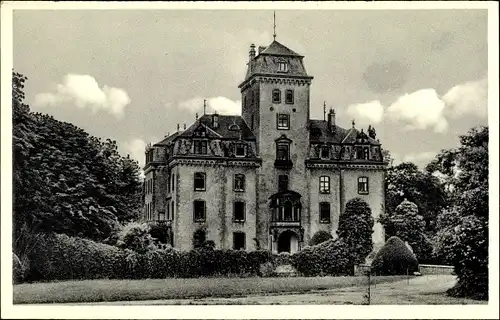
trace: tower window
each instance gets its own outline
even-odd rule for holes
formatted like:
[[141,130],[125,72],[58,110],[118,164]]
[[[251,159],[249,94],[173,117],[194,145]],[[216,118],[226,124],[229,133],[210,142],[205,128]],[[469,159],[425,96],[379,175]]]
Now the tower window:
[[326,202],[322,202],[319,204],[320,210],[320,223],[330,223],[330,203]]
[[279,89],[273,89],[272,94],[272,102],[276,104],[282,103],[281,102],[281,90]]
[[205,183],[206,185],[205,173],[201,172],[195,172],[194,175],[194,190],[197,191],[205,191],[206,188]]
[[359,177],[358,180],[358,194],[367,194],[369,193],[368,178],[369,177]]
[[203,154],[201,155],[207,154],[207,141],[205,140],[195,140],[194,143],[194,153],[197,154]]
[[289,144],[287,143],[278,143],[277,146],[277,159],[275,160],[289,160],[290,157],[289,152]]
[[243,232],[234,232],[233,235],[233,249],[236,250],[244,250],[246,245],[245,242],[245,233]]
[[320,179],[319,183],[320,185],[320,193],[325,194],[331,193],[330,192],[330,177],[328,176],[321,176]]
[[286,130],[290,129],[290,119],[288,114],[277,114],[277,129],[282,130]]
[[205,221],[205,215],[206,217],[205,211],[206,207],[205,206],[205,201],[201,200],[195,200],[194,203],[194,221],[197,222],[201,222]]
[[245,220],[245,203],[241,201],[235,201],[233,207],[233,221],[238,222],[244,222]]
[[278,66],[278,71],[281,72],[288,72],[288,64],[284,61],[279,61]]
[[284,191],[288,190],[288,176],[286,175],[279,175],[278,178],[278,183],[279,191]]
[[287,104],[293,104],[294,102],[294,91],[290,89],[288,89],[287,91],[286,89],[285,102]]
[[241,174],[235,174],[234,177],[234,191],[242,192],[245,191],[245,175]]

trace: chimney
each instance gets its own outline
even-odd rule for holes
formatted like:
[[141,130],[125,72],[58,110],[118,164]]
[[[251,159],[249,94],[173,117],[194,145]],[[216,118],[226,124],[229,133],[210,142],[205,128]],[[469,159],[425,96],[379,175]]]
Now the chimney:
[[255,45],[253,44],[251,44],[249,54],[249,61],[252,61],[255,57]]
[[180,125],[178,122],[177,126],[177,130],[179,133],[180,129]]
[[215,130],[216,129],[219,127],[219,116],[216,112],[216,110],[213,115],[212,113],[212,126]]
[[183,126],[183,130],[186,130],[186,123],[184,123]]
[[335,111],[332,109],[330,109],[328,115],[328,127],[331,132],[335,131]]

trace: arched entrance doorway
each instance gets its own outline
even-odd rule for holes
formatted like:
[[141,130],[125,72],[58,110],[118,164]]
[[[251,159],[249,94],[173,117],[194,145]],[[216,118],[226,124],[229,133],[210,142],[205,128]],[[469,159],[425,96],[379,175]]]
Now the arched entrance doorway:
[[298,251],[299,238],[295,232],[288,230],[281,233],[278,238],[278,253],[285,252],[290,253],[294,253]]

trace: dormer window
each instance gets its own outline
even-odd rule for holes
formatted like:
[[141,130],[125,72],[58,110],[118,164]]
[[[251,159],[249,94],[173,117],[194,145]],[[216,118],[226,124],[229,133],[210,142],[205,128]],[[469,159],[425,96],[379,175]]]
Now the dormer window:
[[281,72],[288,72],[288,66],[287,62],[283,61],[279,61],[278,64],[278,71]]
[[205,140],[195,140],[194,143],[194,153],[197,154],[203,155],[207,154],[207,141]]
[[321,146],[321,150],[320,157],[323,159],[329,159],[330,157],[330,151],[328,146],[323,146],[322,148]]
[[214,113],[216,114],[213,114],[212,119],[212,124],[213,128],[217,129],[219,125],[219,118],[218,114]]
[[239,143],[235,145],[235,152],[234,152],[236,157],[244,157],[246,153],[246,146],[244,144],[240,143]]
[[365,146],[361,147],[362,146],[358,146],[356,149],[356,158],[359,160],[369,160],[369,147]]

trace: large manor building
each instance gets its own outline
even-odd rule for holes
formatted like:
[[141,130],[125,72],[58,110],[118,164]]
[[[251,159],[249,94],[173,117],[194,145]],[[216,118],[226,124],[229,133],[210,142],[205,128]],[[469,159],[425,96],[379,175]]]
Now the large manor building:
[[[146,148],[144,217],[146,221],[161,220],[170,227],[171,244],[182,251],[192,249],[194,233],[215,243],[216,248],[253,250],[259,248],[280,252],[294,252],[306,246],[315,233],[321,230],[327,231],[335,237],[340,215],[349,199],[360,197],[368,203],[376,220],[384,209],[384,177],[386,166],[382,154],[381,145],[377,139],[373,128],[357,130],[353,121],[351,129],[337,126],[335,112],[332,108],[322,120],[310,119],[310,88],[313,77],[306,72],[302,56],[274,40],[269,46],[256,48],[251,44],[246,78],[239,86],[242,99],[242,116],[233,115],[205,114],[187,127]],[[384,243],[384,230],[380,223],[375,222],[373,238],[375,244]]]

